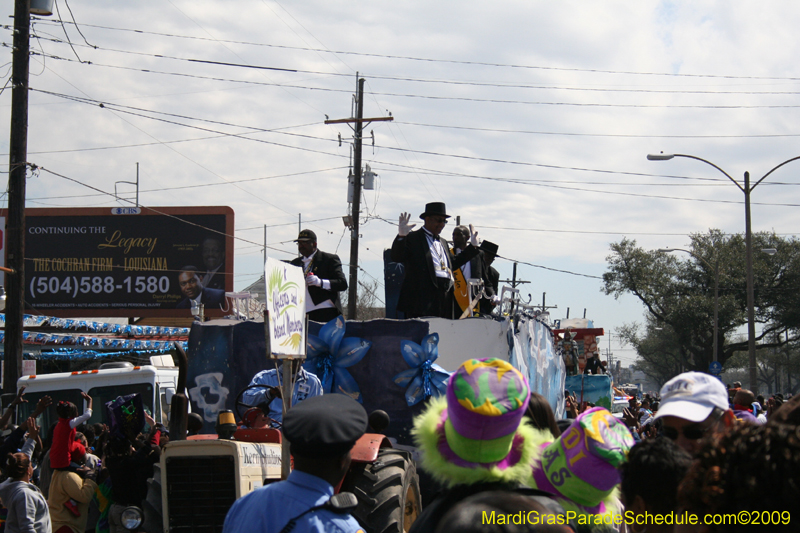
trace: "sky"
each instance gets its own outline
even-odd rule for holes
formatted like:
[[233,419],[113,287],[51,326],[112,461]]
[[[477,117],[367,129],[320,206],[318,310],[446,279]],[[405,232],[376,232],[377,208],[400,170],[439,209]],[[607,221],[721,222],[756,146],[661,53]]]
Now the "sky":
[[[618,327],[643,320],[643,306],[631,295],[616,300],[600,291],[611,244],[627,237],[647,249],[688,246],[690,234],[717,228],[731,234],[744,232],[744,194],[713,167],[691,160],[647,161],[648,152],[691,154],[715,163],[740,182],[746,170],[757,180],[778,164],[800,154],[798,117],[800,76],[793,57],[800,46],[800,6],[792,3],[605,1],[401,2],[144,0],[124,2],[57,0],[53,17],[33,17],[31,45],[28,160],[41,168],[28,178],[26,207],[127,206],[133,198],[133,185],[139,163],[139,202],[146,206],[230,206],[235,212],[234,288],[239,291],[257,280],[263,270],[264,225],[269,255],[282,260],[295,256],[298,221],[318,234],[320,248],[349,261],[350,237],[340,218],[348,213],[346,190],[353,132],[347,124],[325,125],[324,120],[351,117],[358,76],[365,79],[364,116],[394,118],[365,126],[363,161],[378,175],[375,189],[363,192],[360,254],[361,280],[382,279],[382,251],[392,245],[399,213],[408,211],[414,223],[428,201],[446,201],[448,212],[499,245],[501,279],[510,279],[515,261],[524,297],[541,304],[544,292],[553,318],[585,316],[607,331],[600,343],[627,365],[636,355],[613,336]],[[752,192],[752,228],[789,237],[798,234],[800,161],[780,168]],[[4,2],[2,75],[10,78],[13,2]],[[0,92],[0,123],[10,123],[11,90]],[[8,172],[8,127],[0,138],[0,171]]]

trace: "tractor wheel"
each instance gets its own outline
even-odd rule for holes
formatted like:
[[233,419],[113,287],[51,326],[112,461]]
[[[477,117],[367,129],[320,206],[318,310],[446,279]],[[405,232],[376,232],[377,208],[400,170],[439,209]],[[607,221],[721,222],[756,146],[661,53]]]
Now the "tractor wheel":
[[372,463],[353,464],[346,478],[341,490],[354,493],[358,500],[358,506],[353,514],[367,533],[406,533],[421,512],[421,503],[419,481],[410,452],[389,448],[380,449],[377,460]]
[[144,520],[141,529],[148,533],[163,533],[162,494],[161,468],[159,463],[153,464],[153,477],[147,480],[148,489],[146,498],[143,503]]

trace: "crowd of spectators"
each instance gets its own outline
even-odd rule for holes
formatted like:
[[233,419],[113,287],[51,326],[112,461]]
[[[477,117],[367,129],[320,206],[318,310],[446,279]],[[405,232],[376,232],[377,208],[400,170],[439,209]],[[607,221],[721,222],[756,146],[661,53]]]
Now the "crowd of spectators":
[[[524,376],[506,362],[495,360],[467,360],[449,379],[447,395],[431,401],[416,419],[413,434],[420,453],[419,467],[429,473],[439,488],[438,496],[426,505],[410,533],[458,530],[462,533],[475,531],[682,532],[712,533],[760,530],[797,531],[800,518],[800,396],[758,396],[736,384],[728,387],[709,374],[690,372],[673,377],[655,394],[631,399],[619,418],[605,409],[567,397],[567,418],[558,421],[545,398],[530,390]],[[55,404],[60,419],[41,440],[37,417],[53,404],[47,395],[39,401],[31,417],[18,426],[8,425],[15,405],[26,401],[22,389],[0,420],[4,424],[0,487],[4,531],[49,533],[124,532],[120,516],[127,505],[140,505],[168,434],[146,414],[146,432],[132,439],[101,424],[87,424],[91,410],[79,416],[75,406],[62,401]]]
[[[489,403],[500,407],[514,397],[481,396],[478,384],[459,385],[451,379],[456,388],[417,419],[415,430],[423,468],[432,472],[442,487],[437,499],[412,527],[412,533],[427,531],[493,532],[556,531],[648,533],[681,532],[797,531],[800,518],[800,397],[786,398],[778,394],[765,399],[736,384],[726,387],[716,376],[689,371],[665,383],[659,393],[631,399],[619,418],[604,409],[566,395],[567,419],[556,420],[547,402],[533,393],[508,455],[493,461],[475,460],[459,446],[458,427],[469,427],[473,435],[494,435],[496,421],[473,418],[469,424],[447,419],[470,405],[485,413]],[[523,459],[530,441],[537,445],[529,458],[532,475],[525,479],[508,476],[510,458]],[[473,375],[481,363],[472,361],[466,374]],[[481,449],[483,444],[473,442],[472,450]]]
[[147,488],[147,478],[153,476],[153,465],[160,459],[161,447],[168,439],[166,429],[145,413],[144,418],[149,431],[132,440],[100,423],[88,424],[91,413],[91,400],[87,399],[88,409],[79,417],[76,405],[60,400],[55,406],[60,421],[49,428],[43,441],[40,437],[41,429],[37,424],[37,418],[54,403],[49,396],[41,397],[31,417],[19,426],[9,425],[13,411],[18,404],[26,402],[22,388],[0,420],[5,428],[0,449],[2,460],[0,468],[0,531],[7,533],[89,533],[123,533],[128,531],[121,523],[121,512],[127,504],[141,507]]

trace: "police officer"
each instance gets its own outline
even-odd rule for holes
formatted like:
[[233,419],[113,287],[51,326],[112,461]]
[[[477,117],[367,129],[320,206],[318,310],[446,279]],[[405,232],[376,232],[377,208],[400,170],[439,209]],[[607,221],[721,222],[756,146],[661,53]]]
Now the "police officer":
[[334,494],[334,486],[338,485],[348,470],[351,462],[350,451],[358,438],[364,434],[368,420],[367,414],[361,405],[348,396],[334,393],[310,398],[293,407],[284,417],[283,434],[291,442],[291,453],[294,458],[294,469],[287,479],[259,489],[236,501],[229,511],[224,522],[223,533],[281,533],[292,521],[291,533],[322,531],[337,533],[364,533],[356,520],[349,514],[326,509],[311,510],[328,502]]

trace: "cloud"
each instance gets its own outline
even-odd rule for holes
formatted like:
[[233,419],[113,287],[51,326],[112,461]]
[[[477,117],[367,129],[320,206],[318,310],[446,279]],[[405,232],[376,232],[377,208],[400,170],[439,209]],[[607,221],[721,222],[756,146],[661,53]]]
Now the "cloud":
[[[325,118],[351,117],[357,72],[366,79],[365,117],[392,114],[396,122],[367,125],[363,158],[379,174],[378,189],[365,192],[361,258],[370,275],[381,278],[380,251],[390,245],[396,228],[374,217],[395,221],[401,210],[417,215],[427,201],[441,200],[501,247],[501,256],[595,276],[603,273],[609,243],[628,235],[648,248],[686,244],[688,234],[716,227],[732,233],[743,231],[743,194],[718,171],[697,161],[647,162],[645,154],[660,151],[693,154],[717,163],[738,180],[747,169],[757,178],[796,153],[796,107],[794,67],[799,9],[788,4],[730,5],[724,2],[532,2],[474,3],[371,2],[358,7],[322,1],[276,2],[142,1],[113,7],[95,0],[71,6],[86,43],[73,24],[64,23],[76,52],[62,42],[65,30],[54,19],[36,22],[32,68],[28,160],[91,186],[112,192],[116,181],[131,180],[139,162],[142,204],[151,205],[231,205],[236,213],[238,243],[236,256],[237,290],[260,275],[262,229],[266,223],[269,244],[292,253],[298,214],[313,228],[320,236],[320,247],[349,258],[349,237],[338,217],[346,214],[346,168],[350,162],[351,129],[346,125],[323,125]],[[559,309],[585,307],[600,325],[611,328],[642,316],[637,303],[623,305],[599,294],[597,281],[520,265],[518,276],[531,279],[530,294],[544,293]],[[753,194],[754,228],[796,234],[792,208],[774,204],[800,204],[795,168],[788,166],[768,178],[788,185],[761,184]],[[44,173],[28,182],[29,206],[110,206],[119,204],[86,188]],[[10,90],[0,95],[0,120],[9,122]],[[501,277],[511,277],[512,263],[500,260]],[[222,63],[298,70],[289,73]],[[91,103],[78,103],[66,97],[87,98]]]

